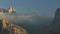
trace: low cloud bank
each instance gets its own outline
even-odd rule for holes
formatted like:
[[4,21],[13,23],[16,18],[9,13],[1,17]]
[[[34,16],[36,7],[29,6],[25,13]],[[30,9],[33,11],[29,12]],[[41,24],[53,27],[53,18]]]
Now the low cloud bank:
[[1,17],[7,20],[7,22],[8,20],[10,24],[11,22],[15,24],[19,25],[27,29],[29,33],[30,34],[31,32],[31,34],[36,32],[37,33],[41,32],[42,31],[46,31],[43,29],[47,29],[50,24],[51,24],[53,20],[54,19],[49,17],[38,15],[40,14],[35,15],[37,14],[24,14],[20,15],[22,14],[18,15],[16,14],[14,15],[6,13],[2,14],[0,14],[0,18]]

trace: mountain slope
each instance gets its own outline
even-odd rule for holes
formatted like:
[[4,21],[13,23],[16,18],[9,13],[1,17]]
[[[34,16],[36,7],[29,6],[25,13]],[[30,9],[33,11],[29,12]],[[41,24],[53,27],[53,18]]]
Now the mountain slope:
[[0,23],[2,23],[2,29],[1,34],[27,34],[27,31],[21,27],[18,26],[12,23],[10,23],[5,20],[4,20]]

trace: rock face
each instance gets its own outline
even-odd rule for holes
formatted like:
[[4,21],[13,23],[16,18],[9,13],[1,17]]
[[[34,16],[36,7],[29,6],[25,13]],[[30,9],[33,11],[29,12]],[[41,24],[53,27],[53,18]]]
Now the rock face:
[[55,13],[55,17],[53,23],[53,24],[57,24],[60,23],[60,8],[57,8],[56,12]]
[[0,30],[0,34],[27,34],[27,31],[21,27],[18,26],[14,24],[8,22],[4,20],[1,20],[0,23],[0,27],[1,25]]
[[[10,15],[13,15],[15,13],[15,8],[12,7],[9,7],[9,9],[3,9],[3,8],[0,8],[0,34],[27,34],[27,31],[21,27],[18,26],[16,25],[11,23],[11,22],[8,22],[8,20],[7,19],[9,18],[9,19],[11,18]],[[9,17],[6,16],[7,14],[9,14]],[[6,14],[6,15],[5,14]]]
[[55,11],[55,16],[53,22],[50,26],[50,29],[48,33],[51,34],[49,33],[54,34],[60,34],[60,8],[57,8],[56,13]]

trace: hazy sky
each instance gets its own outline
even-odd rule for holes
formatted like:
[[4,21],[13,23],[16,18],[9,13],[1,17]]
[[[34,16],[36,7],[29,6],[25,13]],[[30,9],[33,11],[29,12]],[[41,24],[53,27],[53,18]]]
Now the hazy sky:
[[19,13],[27,13],[36,12],[40,14],[41,15],[46,16],[44,15],[49,16],[53,16],[55,12],[56,9],[59,8],[60,8],[60,0],[0,0],[0,8],[4,8],[8,9],[9,5],[11,4],[16,8],[16,12]]

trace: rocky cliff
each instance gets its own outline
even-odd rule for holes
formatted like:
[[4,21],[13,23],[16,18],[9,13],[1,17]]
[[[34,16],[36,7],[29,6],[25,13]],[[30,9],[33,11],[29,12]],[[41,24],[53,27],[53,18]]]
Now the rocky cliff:
[[50,26],[48,33],[51,34],[60,34],[60,8],[57,8],[55,14],[55,18],[54,16],[53,22]]
[[55,11],[55,16],[53,22],[53,24],[57,24],[60,23],[60,8],[57,8],[56,13]]
[[12,23],[10,23],[5,20],[0,20],[0,26],[3,26],[1,27],[0,27],[1,31],[0,29],[0,34],[27,34],[27,31],[23,28]]

